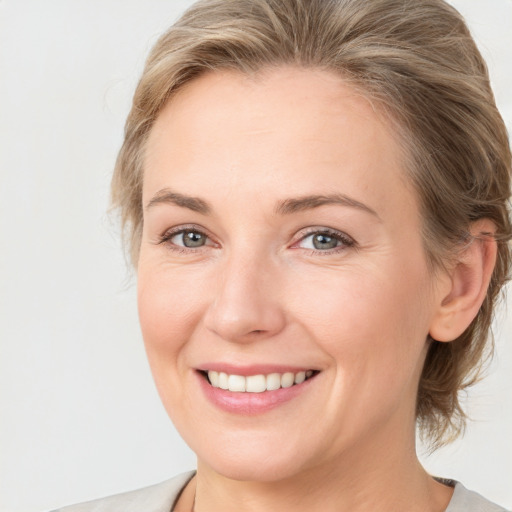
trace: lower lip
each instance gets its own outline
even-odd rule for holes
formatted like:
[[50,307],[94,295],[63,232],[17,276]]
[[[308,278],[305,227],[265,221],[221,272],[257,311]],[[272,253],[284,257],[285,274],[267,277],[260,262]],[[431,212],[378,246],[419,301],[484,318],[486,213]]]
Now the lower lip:
[[233,392],[213,387],[201,373],[197,371],[197,376],[200,382],[200,385],[205,395],[209,401],[219,408],[227,412],[243,415],[255,415],[264,413],[273,409],[293,399],[308,389],[311,383],[311,381],[315,379],[316,375],[306,380],[300,384],[296,384],[288,388],[281,388],[277,390],[269,391],[265,391],[260,393],[240,392]]

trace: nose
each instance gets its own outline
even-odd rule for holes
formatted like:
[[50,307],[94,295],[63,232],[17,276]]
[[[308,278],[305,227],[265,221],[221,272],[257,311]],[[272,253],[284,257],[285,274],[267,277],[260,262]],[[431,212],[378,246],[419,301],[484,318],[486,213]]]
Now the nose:
[[205,327],[223,339],[231,342],[244,343],[272,337],[279,333],[285,326],[285,313],[281,306],[279,286],[275,278],[277,269],[273,269],[260,258],[241,258],[237,260],[230,258],[224,265],[217,276],[217,285],[213,293],[212,299],[206,311],[204,319]]

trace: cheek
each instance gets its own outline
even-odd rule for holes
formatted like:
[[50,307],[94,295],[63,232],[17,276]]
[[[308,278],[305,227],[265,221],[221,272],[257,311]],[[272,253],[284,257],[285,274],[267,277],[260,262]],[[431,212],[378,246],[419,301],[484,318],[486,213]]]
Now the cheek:
[[302,281],[301,290],[296,290],[294,305],[295,315],[312,337],[349,377],[360,378],[365,372],[374,374],[370,377],[375,380],[379,375],[383,384],[397,380],[417,370],[417,362],[421,358],[428,330],[428,299],[424,296],[428,286],[428,275],[420,268],[407,268],[407,262],[402,265],[381,265],[377,267],[368,267],[360,271],[354,268],[330,274],[327,280]]
[[148,271],[144,268],[139,267],[138,282],[138,309],[141,329],[149,361],[152,368],[169,363],[174,364],[181,350],[189,338],[196,324],[201,308],[201,292],[186,275],[179,271],[158,271],[154,269]]
[[147,357],[158,393],[165,408],[172,421],[176,423],[186,414],[188,400],[183,384],[187,378],[187,366],[186,362],[187,344],[199,320],[201,307],[200,300],[201,294],[192,280],[187,278],[182,271],[166,268],[161,268],[157,265],[139,265],[137,294],[139,318]]

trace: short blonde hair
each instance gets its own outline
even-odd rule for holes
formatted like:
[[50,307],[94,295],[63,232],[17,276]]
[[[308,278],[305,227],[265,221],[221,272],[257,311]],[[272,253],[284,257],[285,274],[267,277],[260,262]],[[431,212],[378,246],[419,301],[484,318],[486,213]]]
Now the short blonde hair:
[[339,74],[383,108],[393,122],[407,150],[410,177],[418,196],[424,221],[423,235],[426,252],[434,270],[439,267],[456,246],[467,239],[471,222],[487,217],[495,223],[498,257],[486,298],[476,318],[458,339],[450,343],[439,343],[432,339],[419,384],[416,415],[421,430],[435,447],[458,434],[465,426],[465,415],[459,402],[459,392],[474,382],[484,357],[492,343],[489,334],[494,306],[511,267],[510,237],[512,231],[508,203],[510,196],[511,153],[506,129],[494,101],[485,64],[460,14],[442,0],[203,0],[195,4],[159,40],[151,51],[133,99],[133,106],[126,122],[124,142],[118,157],[112,182],[113,205],[119,208],[123,225],[129,241],[133,264],[137,263],[143,222],[142,207],[142,185],[145,142],[154,122],[165,103],[180,87],[206,71],[224,69],[253,73],[267,67],[290,65],[327,70]]

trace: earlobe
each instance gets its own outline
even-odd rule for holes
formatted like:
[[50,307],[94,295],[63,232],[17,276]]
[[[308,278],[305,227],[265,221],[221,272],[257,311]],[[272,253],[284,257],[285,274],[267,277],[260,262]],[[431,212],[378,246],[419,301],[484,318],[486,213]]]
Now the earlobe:
[[472,224],[470,231],[471,240],[458,256],[458,260],[454,267],[448,272],[449,285],[442,290],[438,299],[438,309],[432,321],[429,333],[432,338],[438,341],[445,342],[453,341],[460,336],[475,318],[485,298],[496,260],[497,244],[493,235],[495,231],[494,223],[488,219],[482,219]]

